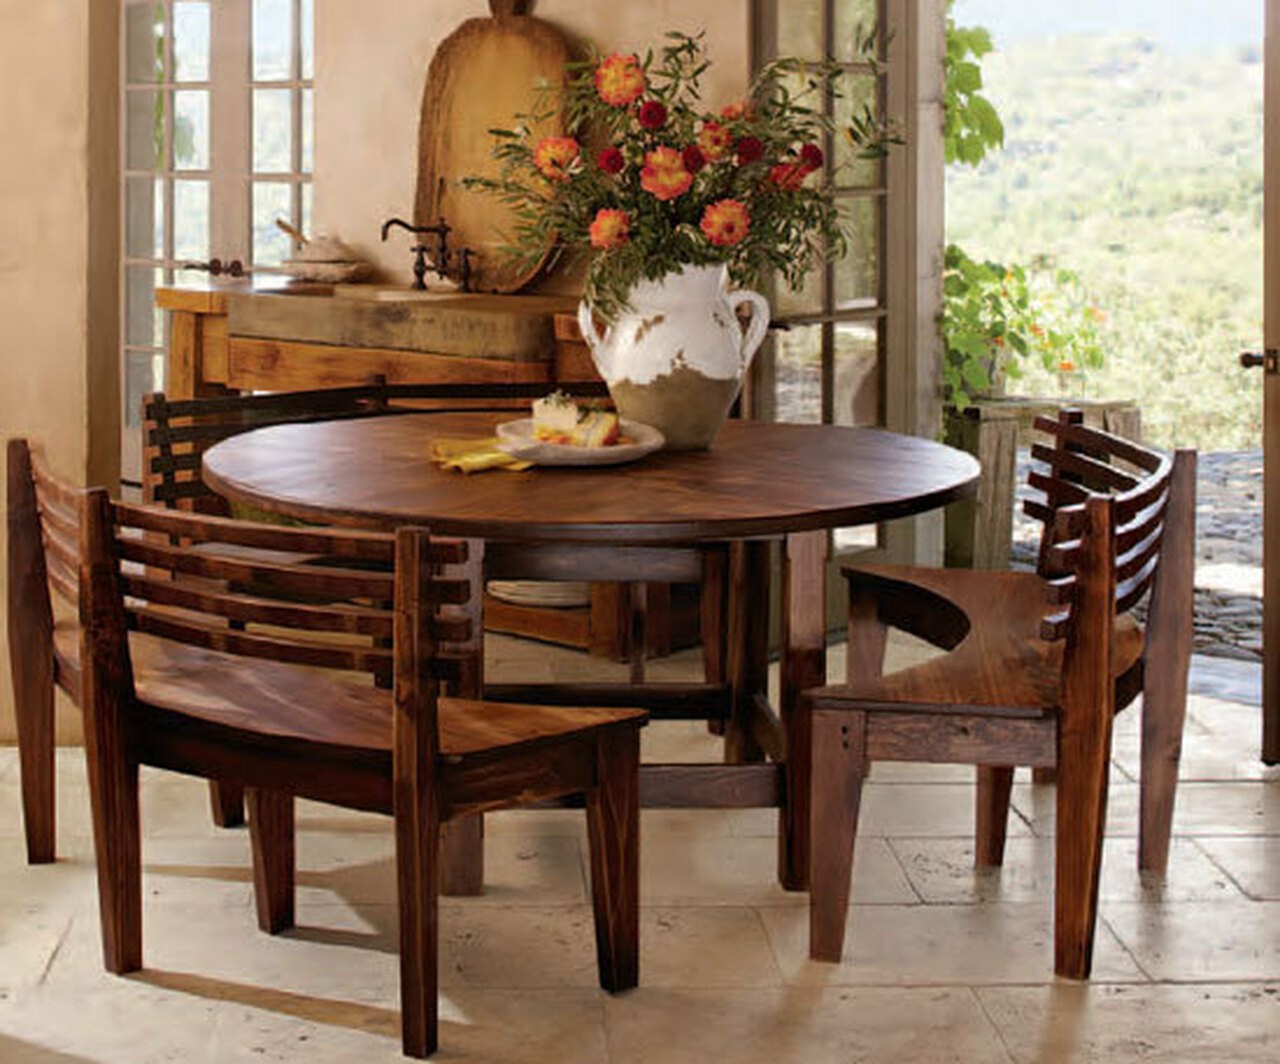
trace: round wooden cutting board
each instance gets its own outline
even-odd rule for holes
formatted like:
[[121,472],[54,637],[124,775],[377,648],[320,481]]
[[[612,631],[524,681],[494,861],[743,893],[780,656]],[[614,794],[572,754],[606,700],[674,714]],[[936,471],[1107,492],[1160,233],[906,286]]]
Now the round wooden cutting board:
[[546,93],[545,86],[562,87],[572,47],[562,33],[549,24],[526,14],[529,0],[489,0],[492,17],[468,19],[438,47],[429,68],[422,104],[415,223],[429,226],[443,216],[451,227],[450,247],[472,247],[472,286],[475,291],[507,293],[518,291],[536,277],[547,260],[519,267],[500,253],[507,235],[514,230],[515,212],[495,196],[462,188],[461,179],[468,176],[498,176],[499,166],[492,156],[493,140],[489,129],[515,127],[516,115],[554,111],[553,117],[531,128],[535,139],[564,132],[560,92]]

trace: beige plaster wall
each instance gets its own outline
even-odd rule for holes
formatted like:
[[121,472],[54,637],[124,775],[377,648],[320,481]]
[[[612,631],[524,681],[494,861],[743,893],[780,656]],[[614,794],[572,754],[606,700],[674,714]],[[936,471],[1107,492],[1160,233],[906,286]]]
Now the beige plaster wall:
[[[115,202],[116,4],[111,0],[0,0],[0,214],[0,322],[5,323],[0,354],[0,427],[5,437],[24,434],[40,441],[54,469],[79,482],[114,483],[118,478],[118,412]],[[13,737],[12,698],[8,674],[7,635],[1,631],[0,740]],[[74,716],[65,719],[74,732]]]
[[[481,0],[317,0],[315,228],[337,232],[402,284],[411,281],[410,260],[403,234],[383,246],[378,242],[378,228],[388,216],[412,216],[416,182],[417,132],[425,74],[437,45],[465,19],[485,14],[488,6]],[[576,37],[604,48],[637,51],[659,44],[667,30],[706,31],[712,66],[705,86],[707,103],[715,105],[738,97],[748,81],[749,0],[651,0],[643,4],[558,0],[540,0],[532,12]]]

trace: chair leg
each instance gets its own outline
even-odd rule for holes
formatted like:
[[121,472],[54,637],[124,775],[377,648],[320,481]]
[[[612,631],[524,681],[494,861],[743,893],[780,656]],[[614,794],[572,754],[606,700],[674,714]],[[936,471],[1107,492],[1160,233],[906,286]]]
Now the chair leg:
[[816,711],[812,715],[812,785],[810,815],[810,958],[837,963],[843,954],[861,790],[868,766],[866,754],[866,714],[858,711]]
[[50,863],[56,860],[55,690],[52,660],[48,653],[27,656],[11,643],[11,673],[14,690],[24,823],[28,864]]
[[250,788],[245,791],[253,861],[254,894],[259,928],[269,934],[276,934],[294,926],[296,861],[294,800],[292,795]]
[[1111,720],[1108,712],[1105,719],[1089,725],[1063,728],[1059,741],[1058,783],[1056,792],[1055,973],[1071,979],[1087,979],[1091,970],[1107,804]]
[[1186,688],[1185,671],[1180,683],[1175,669],[1160,670],[1153,660],[1144,686],[1142,706],[1142,720],[1140,793],[1139,870],[1163,875],[1167,869],[1186,708]]
[[218,781],[209,781],[212,818],[215,825],[222,828],[234,828],[242,826],[245,822],[244,803],[244,788],[238,784],[234,784]]
[[101,757],[95,749],[99,744],[90,732],[86,737],[104,962],[107,971],[120,975],[142,968],[142,905],[138,765],[115,750]]
[[483,892],[484,872],[484,828],[483,814],[473,814],[450,821],[443,825],[440,836],[439,865],[440,893],[452,897],[480,896]]
[[402,1050],[407,1057],[424,1058],[434,1052],[438,1045],[438,918],[440,830],[439,809],[434,787],[398,788],[395,819],[399,925],[402,1026]]
[[639,964],[639,728],[615,728],[599,737],[597,759],[599,785],[587,794],[586,805],[599,982],[602,988],[615,993],[638,986]]
[[1014,766],[978,766],[976,800],[975,861],[976,867],[999,867],[1003,864]]

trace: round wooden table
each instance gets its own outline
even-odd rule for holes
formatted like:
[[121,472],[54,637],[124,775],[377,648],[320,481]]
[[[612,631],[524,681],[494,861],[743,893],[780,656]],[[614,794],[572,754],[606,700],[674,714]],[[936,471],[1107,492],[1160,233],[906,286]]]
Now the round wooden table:
[[[704,621],[728,632],[721,653],[708,660],[707,685],[581,685],[554,684],[553,699],[647,705],[657,718],[721,714],[726,720],[726,766],[645,766],[641,794],[646,805],[781,806],[780,880],[789,889],[803,889],[807,881],[807,740],[804,715],[794,712],[801,690],[825,682],[826,566],[829,530],[917,514],[973,493],[981,470],[973,457],[929,440],[869,429],[729,421],[709,452],[658,452],[632,464],[589,468],[550,468],[465,475],[441,470],[429,459],[433,439],[487,436],[507,412],[410,415],[266,427],[215,444],[203,457],[203,477],[212,488],[233,500],[304,520],[388,530],[407,524],[425,525],[435,533],[483,541],[484,576],[585,580],[672,581],[707,578],[724,592],[720,603],[704,601]],[[779,713],[766,702],[771,541],[782,542],[782,679]],[[485,688],[490,697],[537,699],[530,684]]]

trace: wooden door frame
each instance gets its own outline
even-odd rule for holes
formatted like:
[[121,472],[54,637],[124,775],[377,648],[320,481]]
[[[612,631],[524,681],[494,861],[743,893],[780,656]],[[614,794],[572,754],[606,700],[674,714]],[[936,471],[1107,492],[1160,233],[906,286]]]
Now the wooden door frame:
[[[1262,760],[1268,764],[1280,764],[1280,373],[1264,371],[1264,476],[1263,701]],[[1264,98],[1264,347],[1268,352],[1280,350],[1280,0],[1266,0]]]

